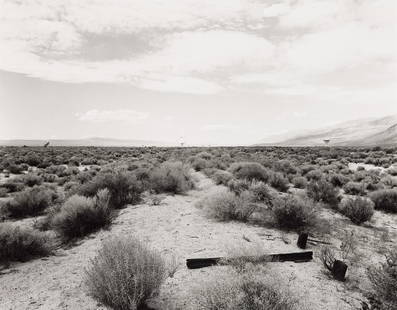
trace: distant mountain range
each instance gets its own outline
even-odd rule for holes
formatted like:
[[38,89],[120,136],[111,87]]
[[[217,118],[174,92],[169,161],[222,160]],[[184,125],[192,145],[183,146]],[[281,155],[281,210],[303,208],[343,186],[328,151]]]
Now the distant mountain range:
[[172,143],[161,142],[157,141],[144,140],[124,139],[105,138],[97,137],[92,138],[78,139],[65,139],[33,140],[22,139],[8,140],[0,140],[0,146],[42,146],[49,141],[49,146],[99,146],[106,147],[110,146],[119,147],[130,147],[153,146],[172,146]]
[[325,145],[324,140],[329,140],[329,145],[340,146],[397,146],[397,115],[387,116],[388,117],[363,119],[344,122],[324,128],[309,130],[305,130],[297,132],[288,132],[282,135],[274,136],[263,139],[258,145],[298,146],[316,146]]

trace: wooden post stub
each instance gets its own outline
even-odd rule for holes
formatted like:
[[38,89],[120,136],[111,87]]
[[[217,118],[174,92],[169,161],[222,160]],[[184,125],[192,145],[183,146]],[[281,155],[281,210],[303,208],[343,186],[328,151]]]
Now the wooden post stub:
[[342,261],[338,260],[335,260],[333,265],[332,272],[334,278],[340,281],[345,281],[345,277],[347,270],[348,266]]
[[297,246],[302,249],[306,249],[307,242],[308,238],[308,233],[303,233],[299,234],[299,235],[297,243]]

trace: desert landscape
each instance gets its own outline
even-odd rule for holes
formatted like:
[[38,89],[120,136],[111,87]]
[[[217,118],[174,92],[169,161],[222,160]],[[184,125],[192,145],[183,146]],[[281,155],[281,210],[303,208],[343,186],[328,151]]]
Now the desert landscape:
[[0,310],[397,310],[397,0],[8,0],[0,0]]
[[[0,227],[1,266],[0,304],[2,309],[184,309],[395,309],[397,217],[397,161],[395,148],[367,147],[285,147],[143,148],[66,147],[2,147],[1,152],[1,220]],[[313,251],[313,258],[305,261],[274,261],[266,259],[266,255],[281,253],[295,253]],[[187,268],[186,259],[224,257],[217,265],[194,269]],[[336,278],[332,266],[336,260],[346,263],[347,271],[343,279]],[[304,250],[296,244],[301,233],[309,233],[309,238]]]

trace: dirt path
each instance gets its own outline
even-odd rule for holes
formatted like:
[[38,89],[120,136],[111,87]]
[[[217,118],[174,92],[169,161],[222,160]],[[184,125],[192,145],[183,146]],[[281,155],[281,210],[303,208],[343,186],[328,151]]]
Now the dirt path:
[[[199,184],[197,190],[190,191],[187,195],[168,196],[161,205],[155,206],[144,204],[128,207],[122,211],[109,231],[102,231],[82,241],[79,245],[67,250],[61,250],[54,256],[15,265],[0,276],[0,309],[104,309],[86,294],[83,282],[84,269],[95,254],[103,239],[117,235],[130,235],[140,238],[166,255],[175,255],[179,261],[178,268],[173,278],[168,279],[161,289],[161,294],[151,303],[159,309],[195,309],[189,300],[196,289],[211,278],[215,267],[189,271],[184,264],[186,258],[224,255],[227,245],[249,243],[246,239],[260,243],[267,252],[297,251],[295,234],[283,234],[279,231],[237,222],[221,223],[206,218],[201,210],[195,207],[195,203],[208,193],[218,189],[213,183],[201,174],[195,173]],[[313,310],[324,309],[356,309],[359,304],[359,294],[348,292],[344,284],[328,279],[318,261],[299,264],[291,263],[273,263],[273,268],[279,270],[281,275],[288,279],[292,290]],[[282,238],[289,242],[285,243]]]

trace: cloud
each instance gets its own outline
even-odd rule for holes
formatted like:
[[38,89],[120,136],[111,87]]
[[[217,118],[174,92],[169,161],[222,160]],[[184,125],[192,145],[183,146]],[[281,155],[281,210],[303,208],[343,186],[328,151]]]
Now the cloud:
[[263,12],[263,16],[268,18],[273,17],[278,17],[290,11],[291,7],[289,2],[284,2],[286,3],[278,3],[272,4],[264,8]]
[[378,61],[387,63],[396,64],[397,43],[390,42],[390,39],[394,32],[392,29],[388,29],[370,28],[354,22],[333,29],[304,35],[298,40],[287,42],[284,48],[285,54],[285,59],[292,67],[312,73],[322,73],[344,68],[352,68],[352,67]]
[[183,32],[170,35],[167,40],[164,48],[157,53],[153,53],[145,57],[139,59],[138,62],[147,69],[154,71],[181,73],[204,73],[213,72],[219,70],[225,70],[231,67],[234,69],[241,68],[246,70],[250,68],[262,68],[268,63],[274,52],[274,45],[264,38],[254,35],[236,31],[213,30],[209,31]]
[[294,2],[288,0],[283,2],[286,8],[277,15],[279,18],[279,26],[287,28],[308,28],[318,30],[330,29],[330,28],[354,21],[365,24],[370,27],[384,25],[393,25],[397,12],[397,4],[395,1],[383,0],[365,0],[361,1],[351,0],[335,0],[329,1],[307,0],[298,0]]
[[321,94],[331,97],[340,92],[339,88],[347,91],[353,88],[347,77],[365,90],[378,87],[370,77],[377,77],[376,84],[385,84],[397,76],[397,30],[395,21],[397,17],[397,2],[388,0],[275,0],[264,3],[252,0],[186,0],[180,1],[158,0],[154,1],[120,0],[115,3],[109,0],[96,0],[12,1],[0,0],[0,69],[43,79],[71,83],[94,82],[117,83],[127,83],[140,88],[164,92],[177,92],[206,95],[237,90],[258,91],[277,96],[281,95],[296,96]]
[[228,131],[237,129],[237,127],[229,124],[209,124],[202,126],[200,129],[203,131]]
[[218,84],[207,81],[202,79],[187,77],[169,76],[158,76],[157,78],[145,79],[141,80],[138,84],[141,88],[154,90],[166,92],[174,92],[196,94],[212,94],[220,92],[222,89]]
[[75,114],[80,121],[99,122],[106,122],[119,121],[134,122],[142,120],[147,119],[148,115],[147,113],[140,112],[126,109],[122,110],[104,110],[100,111],[100,110],[93,109],[88,111],[84,113],[79,113]]

